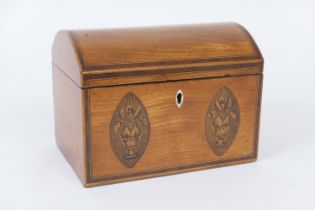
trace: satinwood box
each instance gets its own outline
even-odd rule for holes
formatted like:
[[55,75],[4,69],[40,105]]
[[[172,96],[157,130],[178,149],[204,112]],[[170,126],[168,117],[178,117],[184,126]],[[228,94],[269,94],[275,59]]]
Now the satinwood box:
[[56,140],[59,148],[85,186],[92,186],[179,173],[215,167],[255,161],[257,157],[259,121],[263,73],[263,58],[253,39],[243,27],[235,23],[221,23],[219,24],[205,24],[118,29],[61,31],[56,35],[52,50],[52,60]]

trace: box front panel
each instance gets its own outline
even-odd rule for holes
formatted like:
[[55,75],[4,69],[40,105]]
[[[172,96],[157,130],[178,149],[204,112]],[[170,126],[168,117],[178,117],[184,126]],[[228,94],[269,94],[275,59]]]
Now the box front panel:
[[87,163],[88,184],[111,183],[166,174],[178,173],[188,171],[255,160],[257,153],[257,135],[260,97],[261,75],[204,79],[119,86],[113,87],[93,88],[85,91],[87,115],[86,141],[87,149],[86,155]]

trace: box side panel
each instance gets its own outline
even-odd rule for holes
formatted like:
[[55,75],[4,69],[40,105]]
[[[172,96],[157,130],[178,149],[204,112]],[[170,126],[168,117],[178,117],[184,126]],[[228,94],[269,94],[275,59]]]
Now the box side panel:
[[80,179],[82,183],[85,183],[84,151],[84,131],[83,127],[84,125],[83,120],[82,97],[83,91],[77,86],[60,70],[53,64],[53,82],[54,100],[55,122],[55,134],[57,144],[62,153],[66,159],[70,164]]
[[[244,76],[204,79],[170,82],[87,89],[87,101],[89,132],[87,139],[88,149],[86,155],[88,164],[87,173],[88,186],[113,183],[124,181],[178,173],[253,161],[257,159],[258,132],[261,90],[261,74]],[[150,133],[146,148],[138,161],[135,165],[128,165],[128,157],[124,160],[120,157],[119,150],[128,155],[129,150],[117,147],[120,143],[115,144],[115,138],[112,133],[118,131],[116,135],[122,138],[116,142],[123,142],[126,136],[135,137],[139,131],[145,136],[146,129],[141,126],[142,121],[126,122],[120,119],[115,121],[112,120],[123,117],[134,110],[131,106],[140,106],[136,99],[131,99],[129,109],[121,109],[121,105],[125,103],[123,99],[131,93],[134,94],[141,102],[147,113],[147,117],[150,122]],[[216,122],[220,128],[217,135],[228,130],[235,130],[235,136],[225,140],[234,140],[227,150],[223,152],[214,149],[210,146],[216,138],[211,130],[211,113],[220,106],[216,101],[222,98],[225,94],[223,90],[232,98],[232,104],[237,104],[233,109],[233,113],[228,115],[230,119],[226,120],[226,113],[220,113],[220,117],[226,122]],[[176,94],[180,89],[184,95],[184,100],[180,109],[176,105]],[[137,119],[144,119],[144,115]],[[140,141],[144,140],[140,136]],[[224,123],[228,124],[222,127]]]
[[262,74],[258,75],[257,76],[257,99],[258,99],[257,103],[257,107],[256,126],[256,141],[255,149],[255,153],[254,154],[256,160],[258,156],[259,140],[259,136],[261,115],[261,107],[262,101],[263,83],[264,75]]

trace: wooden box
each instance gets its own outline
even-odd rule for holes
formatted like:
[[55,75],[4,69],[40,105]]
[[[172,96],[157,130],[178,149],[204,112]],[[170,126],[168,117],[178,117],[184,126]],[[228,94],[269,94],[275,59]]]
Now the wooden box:
[[251,36],[242,26],[234,23],[222,23],[220,24],[208,24],[156,27],[120,29],[61,31],[56,35],[52,50],[52,58],[56,140],[58,146],[79,177],[84,186],[92,186],[179,173],[215,167],[255,161],[257,157],[258,134],[263,72],[263,58]]

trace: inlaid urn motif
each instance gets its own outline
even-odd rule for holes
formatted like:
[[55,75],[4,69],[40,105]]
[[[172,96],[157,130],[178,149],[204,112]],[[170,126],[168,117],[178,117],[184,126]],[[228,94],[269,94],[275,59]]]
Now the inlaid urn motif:
[[236,136],[240,121],[240,113],[238,103],[236,98],[228,87],[224,86],[217,92],[209,106],[207,111],[205,123],[205,131],[206,138],[210,147],[216,155],[220,156],[224,154],[228,150],[232,144]]
[[150,123],[147,112],[144,106],[138,97],[132,93],[127,93],[121,100],[116,109],[112,118],[110,128],[110,139],[113,151],[123,164],[128,167],[132,167],[136,164],[143,154],[149,140],[150,132]]

